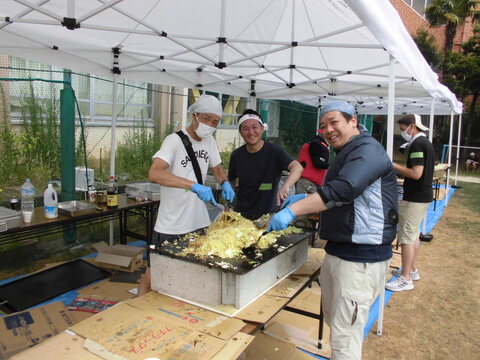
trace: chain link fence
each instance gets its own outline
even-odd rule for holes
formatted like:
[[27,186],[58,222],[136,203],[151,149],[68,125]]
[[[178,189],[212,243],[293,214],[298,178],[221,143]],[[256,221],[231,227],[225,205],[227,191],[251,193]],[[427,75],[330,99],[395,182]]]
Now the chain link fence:
[[[107,182],[110,169],[110,154],[113,110],[112,103],[113,92],[112,79],[72,72],[67,78],[63,69],[18,58],[0,55],[0,154],[0,202],[19,195],[19,188],[27,177],[31,179],[40,194],[49,182],[59,185],[61,152],[60,145],[60,91],[71,86],[75,94],[75,134],[76,166],[93,169],[96,182]],[[201,94],[198,90],[191,90],[125,80],[121,80],[118,87],[115,110],[116,120],[116,173],[119,183],[146,179],[152,156],[159,148],[164,137],[170,133],[188,125],[189,121],[184,110]],[[302,144],[314,134],[316,129],[316,109],[299,103],[284,101],[267,101],[268,118],[271,140],[282,145],[295,158]],[[212,94],[220,98],[224,109],[222,122],[216,136],[224,162],[228,162],[230,152],[243,143],[238,131],[238,118],[248,106],[248,99],[224,94]],[[259,100],[259,109],[264,100]]]

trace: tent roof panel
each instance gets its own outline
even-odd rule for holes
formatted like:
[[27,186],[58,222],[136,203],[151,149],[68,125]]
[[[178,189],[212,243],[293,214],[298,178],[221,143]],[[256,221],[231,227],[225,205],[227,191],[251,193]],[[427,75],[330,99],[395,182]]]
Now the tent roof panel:
[[[143,0],[140,7],[137,0],[110,1],[82,0],[67,2],[60,0],[41,1],[37,4],[4,0],[0,4],[0,15],[9,17],[7,22],[0,23],[0,51],[9,54],[79,71],[105,75],[114,67],[112,47],[121,47],[118,65],[124,78],[176,86],[193,87],[201,83],[203,89],[247,97],[251,92],[251,80],[255,80],[254,90],[257,96],[267,98],[299,99],[316,95],[388,96],[388,66],[390,53],[399,61],[395,69],[397,96],[431,96],[444,100],[457,112],[461,112],[461,105],[447,88],[439,83],[437,77],[428,66],[405,29],[398,15],[389,2],[373,2],[365,0],[332,1],[310,0],[245,0],[241,1],[215,0],[194,1],[186,0]],[[70,16],[80,21],[79,28],[70,30],[61,22]],[[404,81],[412,78],[418,80],[409,85]]]

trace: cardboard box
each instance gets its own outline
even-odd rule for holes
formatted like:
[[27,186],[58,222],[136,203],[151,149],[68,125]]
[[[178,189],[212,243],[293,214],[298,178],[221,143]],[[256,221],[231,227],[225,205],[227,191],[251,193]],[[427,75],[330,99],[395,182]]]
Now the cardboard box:
[[142,247],[116,244],[112,247],[104,242],[100,242],[92,245],[98,252],[98,254],[95,259],[95,263],[99,266],[108,269],[123,271],[132,272],[139,268],[143,263],[143,253],[146,249]]
[[74,325],[76,321],[75,317],[66,309],[62,302],[54,302],[41,307],[4,316],[0,318],[0,360],[7,359],[13,355],[36,345],[62,332],[70,326]]

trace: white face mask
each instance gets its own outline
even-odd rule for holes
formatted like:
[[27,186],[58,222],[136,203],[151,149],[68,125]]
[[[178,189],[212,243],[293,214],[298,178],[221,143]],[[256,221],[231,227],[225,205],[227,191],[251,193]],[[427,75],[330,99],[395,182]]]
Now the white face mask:
[[209,126],[199,121],[197,117],[196,116],[196,120],[198,121],[198,126],[195,130],[195,132],[199,137],[203,139],[208,137],[212,135],[216,130],[216,128],[214,127]]
[[401,135],[402,137],[405,141],[409,141],[411,140],[413,136],[412,135],[408,133],[408,128],[410,127],[407,127],[407,129],[403,131],[401,131]]

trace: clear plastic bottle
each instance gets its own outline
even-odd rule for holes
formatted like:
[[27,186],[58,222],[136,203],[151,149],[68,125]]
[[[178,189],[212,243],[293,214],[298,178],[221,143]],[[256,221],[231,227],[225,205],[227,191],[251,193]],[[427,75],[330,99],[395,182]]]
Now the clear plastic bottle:
[[32,220],[34,209],[35,188],[31,182],[29,178],[27,178],[25,183],[21,186],[21,210],[24,222],[29,224]]
[[47,188],[44,193],[44,204],[45,218],[50,219],[57,218],[58,216],[58,199],[56,190],[53,187],[51,183],[49,183]]
[[115,180],[114,176],[110,176],[110,178],[107,184],[107,207],[110,208],[117,208],[118,206],[118,187],[115,181]]

